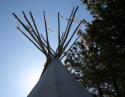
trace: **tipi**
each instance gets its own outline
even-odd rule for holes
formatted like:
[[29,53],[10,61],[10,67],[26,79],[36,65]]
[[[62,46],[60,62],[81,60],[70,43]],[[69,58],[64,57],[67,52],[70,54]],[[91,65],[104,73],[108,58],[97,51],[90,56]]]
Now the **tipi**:
[[28,25],[24,24],[17,16],[14,12],[13,14],[18,21],[28,33],[26,33],[19,28],[19,26],[17,26],[18,30],[32,42],[46,57],[46,63],[42,74],[39,80],[35,86],[27,97],[91,97],[91,95],[77,82],[75,80],[69,73],[62,64],[61,60],[64,56],[65,55],[64,52],[68,52],[79,37],[78,35],[78,37],[68,49],[67,48],[70,42],[75,34],[78,30],[82,22],[82,21],[78,24],[76,28],[69,38],[68,38],[71,26],[72,26],[74,19],[76,13],[78,9],[78,6],[77,8],[73,8],[64,33],[61,33],[60,30],[60,13],[58,13],[58,46],[56,50],[57,51],[54,51],[50,44],[48,37],[48,29],[46,20],[45,16],[45,12],[43,12],[44,16],[44,20],[46,33],[46,38],[42,37],[44,36],[40,34],[38,30],[33,16],[31,12],[29,12],[33,25],[31,23],[24,12],[23,10],[23,13],[24,17]]

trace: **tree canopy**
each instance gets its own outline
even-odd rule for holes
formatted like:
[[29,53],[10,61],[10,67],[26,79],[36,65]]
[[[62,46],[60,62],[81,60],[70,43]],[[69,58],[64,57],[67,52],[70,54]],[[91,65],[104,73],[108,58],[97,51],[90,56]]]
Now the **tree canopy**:
[[120,0],[81,0],[84,5],[86,5],[87,9],[90,11],[92,16],[93,16],[93,20],[92,22],[87,24],[85,31],[79,30],[79,33],[81,37],[81,41],[74,45],[72,49],[68,52],[67,57],[65,61],[66,66],[70,67],[73,70],[75,70],[75,75],[76,79],[85,85],[88,90],[93,90],[93,94],[95,94],[100,97],[106,97],[103,95],[107,95],[111,97],[123,97],[125,92],[125,77],[124,79],[125,73],[125,37],[124,33],[125,31],[125,19],[124,14],[125,16],[124,6],[125,2],[124,0],[118,1]]

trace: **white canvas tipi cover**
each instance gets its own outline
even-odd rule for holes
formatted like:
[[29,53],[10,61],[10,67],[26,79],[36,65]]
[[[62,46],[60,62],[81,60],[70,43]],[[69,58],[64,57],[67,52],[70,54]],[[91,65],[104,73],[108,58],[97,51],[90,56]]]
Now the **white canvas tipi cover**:
[[[46,57],[47,58],[46,62],[51,62],[48,66],[48,64],[45,65],[44,72],[36,85],[33,89],[28,96],[29,97],[90,97],[89,93],[84,89],[86,88],[81,87],[79,83],[73,79],[73,78],[66,69],[65,69],[60,60],[65,56],[64,52],[67,53],[72,47],[76,42],[79,39],[80,35],[77,36],[77,37],[71,45],[69,47],[69,44],[73,38],[75,34],[75,33],[79,32],[79,29],[80,25],[84,23],[82,19],[71,34],[70,31],[71,27],[74,22],[75,15],[78,9],[78,5],[76,8],[73,8],[70,16],[68,20],[67,25],[65,31],[61,33],[60,26],[60,18],[61,16],[59,12],[58,15],[58,46],[56,50],[57,51],[54,51],[49,42],[48,34],[48,30],[47,23],[45,16],[45,12],[43,12],[43,15],[45,27],[46,36],[45,39],[38,29],[33,16],[31,12],[29,12],[32,23],[30,21],[24,11],[22,11],[23,13],[24,18],[26,21],[26,23],[22,22],[18,16],[14,13],[13,14],[14,16],[22,26],[25,30],[21,30],[19,26],[17,26],[17,29],[34,44]],[[53,59],[54,58],[59,58],[57,59]],[[54,60],[52,61],[51,61],[52,59]],[[68,38],[69,35],[70,37]],[[70,33],[70,35],[68,34]]]
[[48,67],[44,73],[41,77],[36,85],[33,89],[28,96],[29,97],[91,97],[89,93],[84,89],[86,88],[81,87],[79,83],[76,81],[75,80],[65,68],[62,64],[60,60],[56,59],[54,59]]

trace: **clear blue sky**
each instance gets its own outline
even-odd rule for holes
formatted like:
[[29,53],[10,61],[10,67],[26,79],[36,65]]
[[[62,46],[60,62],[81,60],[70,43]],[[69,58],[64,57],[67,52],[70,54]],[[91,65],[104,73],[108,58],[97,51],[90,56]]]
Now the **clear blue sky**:
[[[23,17],[21,11],[23,10],[27,12],[32,11],[35,17],[41,31],[44,32],[44,27],[42,23],[42,11],[45,10],[46,12],[46,16],[50,27],[55,31],[57,30],[57,12],[63,13],[62,14],[66,17],[68,17],[73,7],[80,6],[77,15],[79,19],[85,18],[86,20],[91,21],[92,17],[89,14],[89,13],[81,3],[80,0],[0,0],[0,97],[26,97],[33,87],[38,80],[43,68],[43,65],[45,61],[45,58],[42,53],[37,50],[27,39],[22,36],[16,28],[16,24],[17,24],[15,19],[12,15],[12,12],[14,12],[23,19]],[[51,37],[52,42],[52,44],[55,48],[55,36]],[[65,25],[66,24],[62,23],[62,30],[64,29]],[[53,34],[55,35],[56,32],[52,32],[51,35]]]

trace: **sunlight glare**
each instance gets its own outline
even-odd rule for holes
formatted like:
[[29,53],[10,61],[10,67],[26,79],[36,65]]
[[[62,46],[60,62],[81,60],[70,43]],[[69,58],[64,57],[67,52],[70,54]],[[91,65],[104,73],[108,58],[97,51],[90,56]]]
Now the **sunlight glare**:
[[30,71],[25,71],[27,72],[23,73],[20,81],[20,86],[23,91],[25,90],[27,94],[28,92],[27,96],[33,88],[35,86],[39,79],[41,74],[41,72],[37,71],[32,72]]

